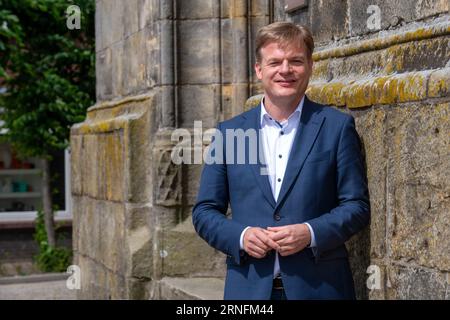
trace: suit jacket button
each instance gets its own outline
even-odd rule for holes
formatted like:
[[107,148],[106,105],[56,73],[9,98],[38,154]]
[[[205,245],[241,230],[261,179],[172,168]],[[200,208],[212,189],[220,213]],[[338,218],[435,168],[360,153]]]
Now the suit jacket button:
[[275,214],[274,217],[275,220],[278,221],[282,218],[281,217],[279,214]]

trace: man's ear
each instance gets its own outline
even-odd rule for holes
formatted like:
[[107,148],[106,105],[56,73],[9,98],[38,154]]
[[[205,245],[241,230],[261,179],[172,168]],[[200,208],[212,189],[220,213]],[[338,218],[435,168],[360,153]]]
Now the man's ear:
[[262,78],[261,66],[259,62],[256,62],[254,66],[255,72],[257,76],[257,77],[260,81]]

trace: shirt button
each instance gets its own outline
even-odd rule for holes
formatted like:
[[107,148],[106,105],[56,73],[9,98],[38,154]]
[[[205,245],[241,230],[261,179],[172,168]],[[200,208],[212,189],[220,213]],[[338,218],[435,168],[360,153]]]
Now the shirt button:
[[281,182],[281,178],[278,178],[277,181],[280,182]]
[[282,131],[279,132],[281,133],[279,134],[284,135],[284,132]]
[[275,214],[274,217],[275,220],[278,221],[282,218],[281,217],[279,214]]
[[282,158],[282,155],[280,153],[279,158]]

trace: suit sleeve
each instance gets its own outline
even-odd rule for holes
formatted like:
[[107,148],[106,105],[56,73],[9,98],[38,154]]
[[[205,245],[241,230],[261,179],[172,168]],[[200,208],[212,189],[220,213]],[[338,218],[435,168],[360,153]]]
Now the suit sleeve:
[[[234,221],[226,217],[229,199],[227,172],[227,167],[225,161],[225,152],[224,143],[219,143],[219,140],[225,141],[225,139],[218,139],[213,137],[213,139],[209,153],[209,156],[216,160],[211,163],[205,163],[202,171],[199,191],[196,204],[193,209],[192,218],[195,230],[208,244],[216,249],[221,251],[229,256],[232,256],[237,264],[241,264],[241,258],[245,256],[240,249],[240,236],[245,227]],[[222,134],[220,123],[215,134]],[[217,148],[222,148],[222,155],[219,155]]]
[[361,148],[359,138],[355,128],[354,118],[350,116],[346,118],[341,131],[337,149],[336,162],[336,178],[338,201],[338,206],[326,213],[314,219],[307,221],[311,226],[314,231],[316,243],[316,251],[319,256],[324,252],[335,248],[344,244],[348,239],[366,226],[370,220],[370,208],[365,170],[361,153]]

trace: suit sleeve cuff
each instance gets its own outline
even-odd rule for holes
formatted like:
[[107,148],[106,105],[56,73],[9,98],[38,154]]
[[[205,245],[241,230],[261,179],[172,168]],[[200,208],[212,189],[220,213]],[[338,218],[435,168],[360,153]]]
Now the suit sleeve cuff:
[[245,232],[251,227],[249,226],[245,228],[242,232],[240,236],[240,250],[244,250],[244,248],[243,241]]
[[316,247],[316,243],[315,238],[314,231],[310,224],[308,223],[304,223],[308,226],[311,236],[311,241],[309,246],[307,247],[312,248]]

